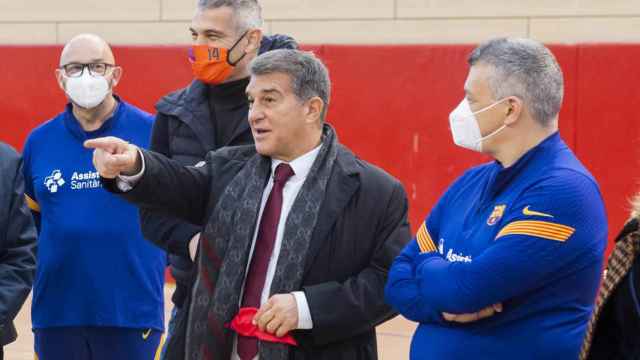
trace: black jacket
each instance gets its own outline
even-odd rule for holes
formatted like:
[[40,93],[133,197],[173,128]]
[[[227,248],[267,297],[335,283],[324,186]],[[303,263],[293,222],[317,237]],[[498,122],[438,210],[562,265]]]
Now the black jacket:
[[[315,359],[338,360],[377,359],[375,326],[395,315],[384,302],[383,292],[388,270],[393,260],[411,238],[407,216],[407,199],[401,183],[387,173],[357,158],[346,148],[339,146],[337,155],[307,255],[301,290],[305,292],[314,326],[312,330],[298,330],[293,333],[300,345],[291,351],[291,359]],[[123,197],[135,204],[163,211],[197,225],[205,225],[217,199],[215,195],[222,192],[256,152],[253,146],[226,148],[209,154],[207,164],[202,167],[185,167],[158,154],[144,151],[146,170],[139,183]],[[113,181],[104,180],[105,188],[118,193]]]
[[0,345],[5,345],[15,340],[17,335],[13,320],[21,308],[31,289],[34,280],[36,261],[35,255],[36,247],[36,230],[34,226],[30,211],[25,201],[24,192],[24,182],[21,158],[16,151],[4,143],[0,143],[0,207]]
[[[636,256],[633,265],[620,282],[616,288],[606,300],[600,316],[597,321],[588,359],[593,360],[640,360],[640,256]],[[639,219],[632,219],[625,226],[615,241],[629,241],[631,236],[640,237]]]
[[[248,106],[245,93],[245,86],[232,86],[232,92],[227,91],[220,102],[224,108],[224,119],[211,115],[209,100],[209,86],[195,79],[189,86],[171,93],[160,100],[156,105],[157,113],[152,133],[150,149],[163,154],[178,161],[184,165],[194,165],[203,160],[208,152],[226,146],[233,146],[253,143],[253,138],[247,122]],[[142,209],[141,214],[142,232],[146,238],[170,252],[171,272],[177,284],[172,300],[180,309],[187,300],[193,282],[193,264],[186,254],[181,252],[182,246],[197,233],[201,231],[200,227],[186,222]],[[284,35],[264,36],[259,53],[263,53],[274,49],[297,48],[297,44],[294,39]],[[235,129],[233,135],[223,143],[217,143],[214,120],[234,124],[230,127]]]

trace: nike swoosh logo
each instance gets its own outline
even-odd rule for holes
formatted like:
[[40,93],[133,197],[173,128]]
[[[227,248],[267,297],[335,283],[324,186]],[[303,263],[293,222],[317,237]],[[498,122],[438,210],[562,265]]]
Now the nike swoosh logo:
[[529,216],[535,216],[548,217],[552,218],[555,216],[548,214],[544,213],[530,210],[529,207],[531,206],[527,206],[522,211],[524,215]]
[[147,331],[142,333],[142,336],[143,340],[147,340],[150,335],[152,331],[152,329],[148,329]]

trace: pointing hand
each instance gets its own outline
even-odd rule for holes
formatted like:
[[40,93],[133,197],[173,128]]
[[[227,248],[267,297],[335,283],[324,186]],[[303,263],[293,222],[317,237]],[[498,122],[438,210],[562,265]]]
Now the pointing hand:
[[141,171],[141,158],[137,147],[121,139],[114,137],[104,137],[85,141],[84,147],[95,149],[93,155],[93,165],[102,177],[111,179],[121,175],[135,175]]

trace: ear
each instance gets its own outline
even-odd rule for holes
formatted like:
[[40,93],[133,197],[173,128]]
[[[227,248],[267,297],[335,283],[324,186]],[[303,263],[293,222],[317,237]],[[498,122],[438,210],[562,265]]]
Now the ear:
[[122,67],[118,66],[117,66],[113,68],[111,76],[112,78],[112,83],[111,85],[113,89],[119,82],[122,76],[123,72],[123,71]]
[[247,45],[245,48],[245,53],[251,53],[256,52],[259,50],[261,43],[263,35],[261,30],[259,29],[250,29],[245,36],[247,40]]
[[308,102],[306,114],[306,122],[309,123],[322,122],[322,116],[325,105],[322,99],[316,96],[316,97],[311,98]]
[[524,110],[524,104],[522,100],[517,97],[513,96],[508,98],[506,102],[505,113],[506,116],[504,124],[508,126],[515,124],[520,118]]
[[64,84],[63,70],[59,69],[56,69],[55,72],[55,76],[58,84],[61,90],[65,91]]

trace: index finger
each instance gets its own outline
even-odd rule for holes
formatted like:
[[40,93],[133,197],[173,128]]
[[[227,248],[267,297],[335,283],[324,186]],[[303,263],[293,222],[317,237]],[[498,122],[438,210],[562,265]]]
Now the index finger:
[[84,142],[84,147],[89,148],[96,149],[100,149],[105,151],[109,153],[114,153],[118,148],[120,144],[119,143],[120,139],[113,137],[103,137],[101,138],[91,139]]

